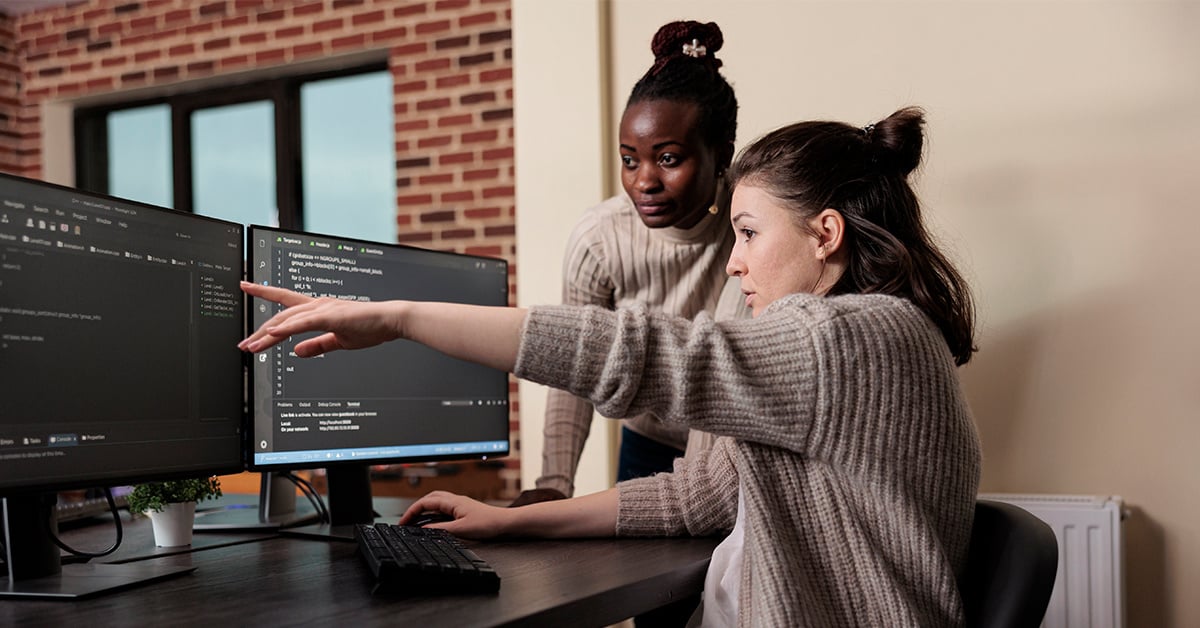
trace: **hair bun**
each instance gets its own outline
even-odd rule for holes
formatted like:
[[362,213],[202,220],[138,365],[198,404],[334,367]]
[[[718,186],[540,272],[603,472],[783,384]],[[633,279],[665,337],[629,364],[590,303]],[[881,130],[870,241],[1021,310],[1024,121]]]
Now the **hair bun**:
[[906,176],[916,169],[920,162],[923,147],[925,119],[925,112],[919,107],[906,107],[895,112],[883,120],[865,126],[861,130],[868,143],[875,147],[878,155],[883,158],[880,161]]
[[719,26],[715,22],[702,23],[695,21],[677,21],[666,24],[659,28],[652,41],[651,48],[655,56],[654,73],[671,60],[682,57],[692,58],[706,62],[716,69],[723,64],[714,54],[723,47],[723,35]]

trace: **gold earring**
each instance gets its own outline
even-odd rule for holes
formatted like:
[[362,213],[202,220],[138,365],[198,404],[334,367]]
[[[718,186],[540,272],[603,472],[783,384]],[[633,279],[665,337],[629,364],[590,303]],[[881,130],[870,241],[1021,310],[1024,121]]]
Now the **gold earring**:
[[719,213],[719,208],[714,202],[713,206],[712,204],[708,210],[708,211],[711,215],[715,215]]

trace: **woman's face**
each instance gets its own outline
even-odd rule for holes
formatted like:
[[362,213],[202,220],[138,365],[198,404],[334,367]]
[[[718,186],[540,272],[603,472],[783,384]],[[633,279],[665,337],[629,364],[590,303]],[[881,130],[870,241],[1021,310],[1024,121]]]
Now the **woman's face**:
[[756,318],[774,301],[790,294],[813,291],[823,274],[825,253],[817,236],[799,226],[793,212],[762,188],[740,183],[735,189],[732,198],[731,220],[736,238],[726,270],[730,276],[740,277],[742,290],[748,307]]
[[627,107],[621,121],[619,135],[623,187],[633,201],[644,224],[650,228],[674,227],[689,228],[698,223],[707,213],[715,198],[718,165],[715,150],[704,143],[699,127],[700,112],[695,104],[657,100],[639,102]]

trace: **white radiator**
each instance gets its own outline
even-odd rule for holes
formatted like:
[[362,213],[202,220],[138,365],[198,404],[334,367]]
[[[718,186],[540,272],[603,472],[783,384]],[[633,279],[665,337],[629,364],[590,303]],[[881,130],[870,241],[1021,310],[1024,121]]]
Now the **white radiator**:
[[1053,529],[1059,545],[1059,565],[1053,592],[1042,624],[1043,628],[1124,628],[1124,590],[1121,521],[1123,517],[1122,499],[1115,496],[1002,494],[981,494],[979,498],[1010,503],[1027,510],[1047,523]]

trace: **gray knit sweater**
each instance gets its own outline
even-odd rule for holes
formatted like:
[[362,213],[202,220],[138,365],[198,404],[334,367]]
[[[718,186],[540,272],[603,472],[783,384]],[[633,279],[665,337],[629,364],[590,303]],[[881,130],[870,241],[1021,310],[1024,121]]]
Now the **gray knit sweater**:
[[955,576],[964,568],[980,469],[980,450],[976,430],[949,351],[937,327],[910,302],[882,295],[811,296],[793,295],[775,302],[758,319],[715,322],[705,314],[690,322],[636,309],[555,306],[532,308],[526,322],[515,373],[522,378],[560,388],[592,400],[603,415],[618,417],[645,412],[721,436],[707,455],[677,461],[674,472],[620,483],[617,535],[702,535],[727,532],[735,521],[739,488],[745,492],[746,533],[738,618],[743,626],[942,626],[963,624],[963,611]]

